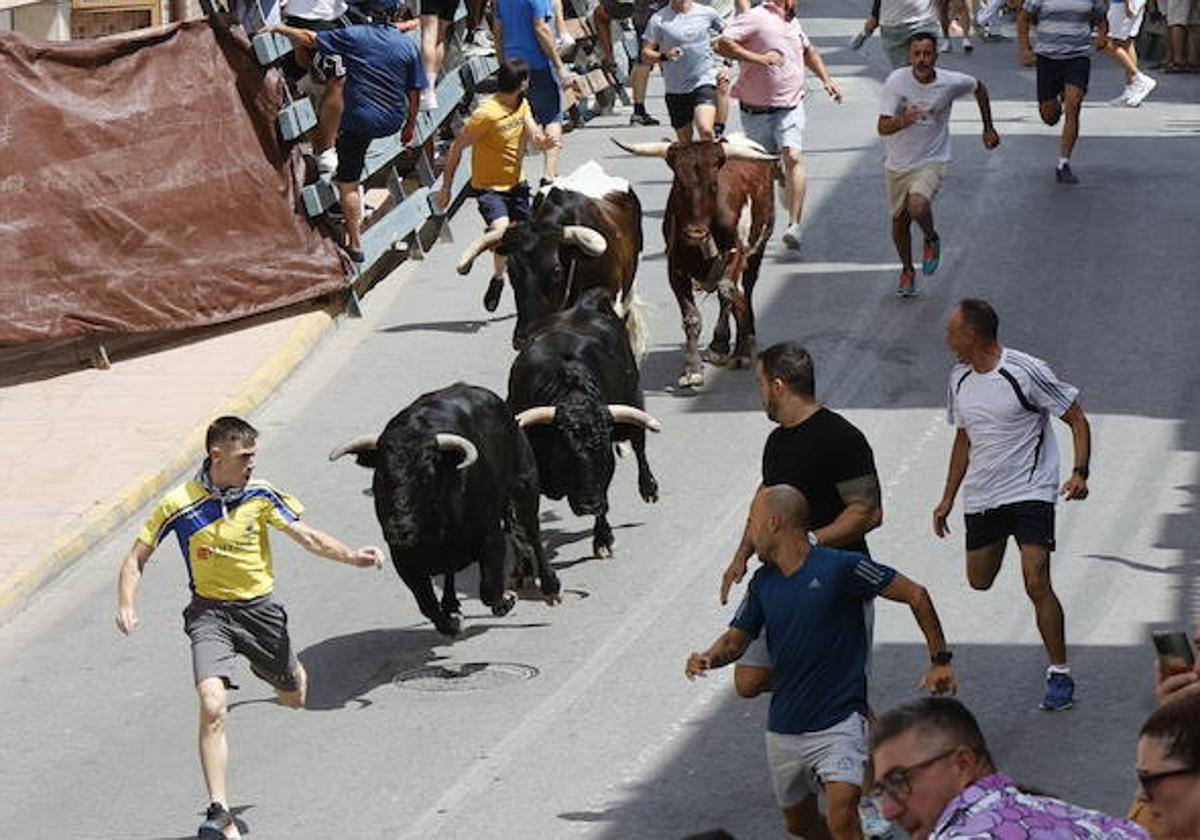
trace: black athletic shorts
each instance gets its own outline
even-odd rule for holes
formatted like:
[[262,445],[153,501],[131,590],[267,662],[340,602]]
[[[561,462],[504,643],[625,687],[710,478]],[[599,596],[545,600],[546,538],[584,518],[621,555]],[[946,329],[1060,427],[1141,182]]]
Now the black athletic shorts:
[[282,604],[270,595],[246,601],[235,602],[217,601],[195,597],[183,612],[184,629],[191,642],[195,684],[213,677],[222,678],[227,686],[234,687],[232,679],[236,671],[236,659],[239,654],[247,658],[255,675],[282,691],[293,692],[299,688],[298,675],[299,663],[291,647],[287,627],[287,614]]
[[677,94],[665,93],[665,100],[672,128],[680,128],[687,125],[692,121],[695,107],[699,105],[716,105],[716,89],[714,85],[701,85],[689,93]]
[[1089,57],[1085,56],[1063,59],[1053,59],[1038,54],[1036,58],[1037,88],[1038,103],[1055,100],[1062,94],[1066,85],[1072,85],[1086,92],[1089,83],[1091,62]]
[[442,20],[448,22],[453,22],[455,18],[459,4],[459,0],[420,0],[420,16],[436,16]]
[[994,544],[1013,536],[1019,545],[1028,544],[1042,545],[1052,552],[1055,548],[1055,505],[1051,502],[1029,500],[1012,503],[977,513],[965,514],[966,549],[970,551]]

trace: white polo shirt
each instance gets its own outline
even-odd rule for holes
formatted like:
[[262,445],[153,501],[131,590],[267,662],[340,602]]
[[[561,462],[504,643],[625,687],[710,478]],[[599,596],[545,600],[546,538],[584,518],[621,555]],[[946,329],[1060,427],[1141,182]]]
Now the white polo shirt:
[[976,513],[1019,501],[1056,501],[1060,470],[1057,444],[1049,420],[1051,414],[1060,418],[1076,400],[1078,389],[1059,380],[1047,363],[1031,355],[1003,347],[999,364],[991,372],[979,373],[967,364],[956,364],[950,375],[948,393],[948,421],[965,431],[970,442],[968,466],[962,487],[965,513]]

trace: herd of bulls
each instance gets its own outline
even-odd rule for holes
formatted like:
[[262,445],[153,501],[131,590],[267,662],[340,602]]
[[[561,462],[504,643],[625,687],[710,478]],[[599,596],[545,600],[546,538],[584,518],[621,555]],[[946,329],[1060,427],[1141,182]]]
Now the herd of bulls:
[[[646,456],[646,431],[659,432],[660,424],[646,412],[637,364],[646,342],[634,281],[643,244],[641,203],[629,183],[590,163],[538,194],[530,221],[487,234],[467,248],[458,264],[460,273],[468,272],[475,258],[489,249],[505,255],[518,312],[506,401],[486,388],[460,383],[421,396],[391,419],[381,434],[359,437],[331,452],[331,461],[348,454],[374,472],[372,488],[376,513],[398,574],[411,590],[423,615],[444,635],[457,636],[462,622],[453,576],[476,561],[480,568],[480,598],[497,616],[509,613],[517,599],[512,589],[535,580],[547,602],[557,602],[561,585],[543,550],[539,522],[540,495],[567,500],[574,514],[594,517],[593,555],[612,556],[613,532],[607,520],[608,490],[615,468],[615,447],[627,443],[636,457],[639,494],[649,503],[658,500],[658,485]],[[706,357],[713,364],[749,365],[753,348],[754,326],[751,293],[774,222],[774,158],[741,138],[723,142],[617,144],[632,154],[663,157],[675,174],[663,224],[671,286],[680,307],[686,342],[682,387],[704,382],[698,344],[701,322],[692,289],[719,293],[720,313]],[[431,577],[443,575],[442,598],[436,598]],[[736,343],[730,347],[730,313],[737,324]],[[515,565],[505,568],[511,544]]]

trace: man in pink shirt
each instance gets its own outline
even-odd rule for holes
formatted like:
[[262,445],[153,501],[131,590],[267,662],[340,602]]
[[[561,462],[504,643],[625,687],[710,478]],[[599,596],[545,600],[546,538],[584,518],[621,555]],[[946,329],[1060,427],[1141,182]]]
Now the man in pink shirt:
[[714,46],[716,53],[740,61],[740,75],[731,92],[740,103],[742,127],[747,137],[783,159],[785,190],[784,202],[788,213],[788,225],[783,234],[784,245],[795,252],[801,248],[801,216],[805,194],[806,176],[801,156],[804,121],[804,74],[806,66],[819,78],[827,94],[840,104],[843,94],[830,76],[819,54],[795,20],[796,0],[768,0],[760,6],[742,11],[728,24]]

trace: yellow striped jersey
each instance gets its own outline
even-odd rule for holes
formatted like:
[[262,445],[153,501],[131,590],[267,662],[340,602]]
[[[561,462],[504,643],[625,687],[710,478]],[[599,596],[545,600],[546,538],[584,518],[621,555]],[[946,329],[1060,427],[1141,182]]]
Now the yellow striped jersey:
[[225,601],[247,600],[272,593],[274,580],[272,557],[266,525],[281,529],[301,516],[304,508],[297,499],[276,489],[265,481],[250,481],[238,501],[223,505],[219,497],[209,492],[197,480],[188,480],[172,490],[161,500],[139,533],[138,540],[153,548],[173,533],[184,556],[192,592],[202,598]]

